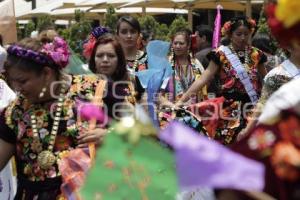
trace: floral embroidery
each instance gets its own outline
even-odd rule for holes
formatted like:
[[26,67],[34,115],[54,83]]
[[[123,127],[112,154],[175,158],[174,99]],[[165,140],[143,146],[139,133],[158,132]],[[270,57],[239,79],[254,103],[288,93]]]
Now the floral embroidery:
[[280,119],[276,121],[273,125],[260,125],[256,128],[253,131],[247,142],[250,149],[251,150],[257,153],[259,159],[266,159],[270,163],[274,170],[276,175],[280,178],[284,180],[291,181],[295,181],[299,179],[300,175],[300,148],[299,144],[300,136],[299,131],[300,133],[300,116],[293,111],[289,110],[285,110],[281,112]]
[[294,181],[298,179],[300,175],[299,171],[300,163],[300,151],[290,142],[285,141],[287,142],[279,142],[274,146],[273,153],[270,158],[271,159],[271,163],[273,166],[278,177],[280,177],[286,179],[290,181]]
[[[17,134],[17,159],[22,162],[18,162],[18,172],[20,172],[31,181],[36,181],[43,180],[46,178],[52,178],[60,175],[57,165],[55,165],[51,168],[46,170],[40,168],[37,162],[37,155],[43,150],[47,148],[50,140],[50,136],[49,132],[52,126],[53,120],[51,117],[51,110],[55,109],[55,104],[53,107],[45,108],[40,105],[29,105],[27,101],[20,95],[7,109],[5,114],[6,120],[6,124]],[[76,137],[80,132],[76,125],[77,120],[75,111],[76,109],[76,102],[79,98],[82,101],[89,101],[94,95],[94,90],[98,84],[98,80],[96,76],[73,76],[71,87],[66,95],[64,103],[62,107],[62,120],[58,129],[58,134],[56,138],[53,153],[59,158],[62,152],[71,150],[77,146],[77,141]],[[37,140],[33,138],[33,133],[29,115],[36,115],[39,139]],[[83,122],[83,126],[87,126],[85,122]]]
[[258,129],[253,133],[249,139],[248,144],[250,148],[250,149],[255,150],[261,150],[259,151],[265,150],[273,145],[276,139],[276,138],[273,132],[271,131],[267,131],[263,129]]
[[[222,68],[219,75],[220,81],[220,88],[222,92],[238,93],[242,93],[247,94],[243,85],[239,80],[239,79],[230,63],[222,51],[217,50],[216,54],[219,58]],[[250,62],[247,71],[249,75],[250,79],[254,86],[254,88],[258,94],[260,94],[261,88],[262,86],[259,79],[257,67],[262,56],[262,52],[257,49],[253,47],[249,50],[250,52]]]

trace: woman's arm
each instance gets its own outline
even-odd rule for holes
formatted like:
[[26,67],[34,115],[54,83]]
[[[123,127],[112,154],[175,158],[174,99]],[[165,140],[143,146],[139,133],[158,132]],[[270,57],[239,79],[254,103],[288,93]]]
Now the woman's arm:
[[219,67],[215,62],[211,61],[210,62],[208,68],[204,71],[201,77],[195,81],[194,82],[186,92],[182,96],[177,104],[180,104],[189,100],[190,97],[195,94],[211,81],[213,79],[219,68]]
[[1,172],[4,167],[5,167],[7,163],[13,155],[15,151],[15,147],[14,144],[8,143],[1,139],[0,140],[0,170]]

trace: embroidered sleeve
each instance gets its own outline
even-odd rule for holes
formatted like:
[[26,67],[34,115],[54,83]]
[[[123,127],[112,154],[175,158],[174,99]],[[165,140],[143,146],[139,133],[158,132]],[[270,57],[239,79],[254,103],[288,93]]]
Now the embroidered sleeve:
[[13,130],[13,129],[8,126],[6,122],[6,115],[5,117],[6,110],[5,110],[1,113],[0,118],[0,138],[9,143],[13,143],[12,144],[16,143],[16,135]]

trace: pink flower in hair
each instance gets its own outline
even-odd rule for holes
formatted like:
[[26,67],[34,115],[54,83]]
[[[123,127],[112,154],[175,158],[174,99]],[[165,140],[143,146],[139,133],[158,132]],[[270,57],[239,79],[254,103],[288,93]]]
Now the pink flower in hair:
[[61,69],[65,68],[68,65],[70,54],[69,48],[66,42],[66,41],[59,37],[55,37],[52,43],[48,43],[44,45],[41,51],[42,52],[49,56],[56,65]]

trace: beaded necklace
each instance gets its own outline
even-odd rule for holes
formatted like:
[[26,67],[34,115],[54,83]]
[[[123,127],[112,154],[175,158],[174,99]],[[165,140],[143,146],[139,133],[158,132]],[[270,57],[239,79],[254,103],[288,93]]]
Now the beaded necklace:
[[[48,169],[55,164],[56,160],[56,157],[53,152],[54,145],[58,130],[59,122],[61,118],[62,109],[64,98],[64,94],[66,90],[65,86],[63,83],[61,86],[60,93],[54,118],[52,130],[51,129],[50,139],[47,150],[44,150],[38,154],[37,161],[39,165],[42,169]],[[38,131],[36,116],[35,115],[31,115],[31,123],[33,131],[33,135],[34,139],[39,140],[39,136]]]
[[241,51],[236,52],[236,51],[233,47],[231,43],[229,46],[229,47],[233,54],[234,53],[240,60],[240,57],[244,57],[245,61],[244,59],[244,65],[247,71],[249,71],[250,58],[249,57],[249,50],[248,46],[246,46],[244,51],[245,52]]
[[[138,67],[139,59],[141,54],[139,50],[138,50],[136,54],[136,56],[131,69],[128,64],[127,65],[129,70],[133,70],[131,71],[135,72],[137,67]],[[127,63],[131,62],[130,60],[126,60]]]

